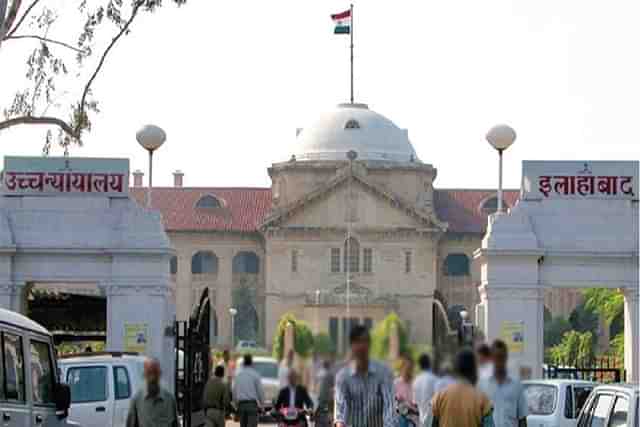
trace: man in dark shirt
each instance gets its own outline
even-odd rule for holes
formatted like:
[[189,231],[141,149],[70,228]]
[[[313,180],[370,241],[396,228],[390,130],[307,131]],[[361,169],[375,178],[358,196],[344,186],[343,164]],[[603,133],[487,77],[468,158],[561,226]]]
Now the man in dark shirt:
[[298,384],[298,376],[295,370],[291,369],[288,374],[288,385],[280,390],[275,406],[276,410],[279,411],[283,408],[309,409],[311,411],[313,408],[313,402],[308,393],[307,389],[302,385]]
[[230,403],[230,398],[229,387],[224,381],[225,370],[223,365],[218,365],[215,369],[213,378],[209,379],[205,387],[203,399],[203,406],[205,411],[205,415],[208,420],[211,427],[223,427],[225,424],[226,411]]
[[172,394],[160,386],[161,370],[159,360],[149,358],[144,363],[144,371],[145,387],[136,393],[132,399],[126,423],[126,427],[178,427],[177,407],[176,402]]

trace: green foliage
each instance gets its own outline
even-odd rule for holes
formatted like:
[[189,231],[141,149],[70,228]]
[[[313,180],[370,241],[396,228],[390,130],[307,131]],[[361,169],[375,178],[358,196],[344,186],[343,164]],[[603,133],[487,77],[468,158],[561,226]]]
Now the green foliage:
[[287,312],[280,320],[276,329],[273,341],[273,357],[280,361],[284,355],[284,337],[286,328],[288,324],[292,324],[294,329],[294,351],[302,357],[308,357],[312,351],[314,342],[313,335],[308,325],[303,321],[296,319],[294,315]]
[[389,340],[393,326],[395,326],[398,330],[400,353],[403,354],[407,354],[409,350],[408,341],[408,336],[406,328],[403,322],[396,314],[392,312],[382,321],[378,323],[372,332],[372,336],[371,351],[372,357],[379,359],[385,359],[388,357],[389,347]]
[[624,333],[620,333],[615,336],[610,342],[610,351],[613,356],[620,360],[624,360]]
[[598,329],[598,314],[591,309],[586,307],[586,302],[576,307],[569,316],[569,321],[573,330],[580,332],[591,332],[595,335],[597,335]]
[[594,335],[590,332],[581,333],[573,330],[565,333],[560,344],[553,347],[549,350],[549,354],[553,363],[558,365],[579,366],[588,366],[594,361]]
[[333,343],[331,339],[327,333],[322,332],[318,334],[314,337],[314,352],[323,355],[327,355],[335,353],[335,349]]
[[545,348],[553,347],[561,343],[564,335],[571,330],[571,324],[564,318],[559,316],[551,320],[544,325],[544,344]]
[[614,289],[592,288],[584,291],[585,299],[585,307],[593,312],[603,316],[607,323],[611,324],[616,317],[623,313],[624,307],[624,296],[622,292]]

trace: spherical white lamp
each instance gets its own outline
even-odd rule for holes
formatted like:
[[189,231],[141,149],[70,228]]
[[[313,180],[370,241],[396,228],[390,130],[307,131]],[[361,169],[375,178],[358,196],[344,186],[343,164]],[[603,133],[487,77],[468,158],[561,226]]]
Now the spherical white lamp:
[[166,140],[166,133],[158,126],[149,124],[144,126],[136,132],[136,139],[141,146],[149,152],[149,185],[146,196],[147,207],[151,209],[151,196],[153,168],[153,155],[154,151],[161,147]]
[[487,140],[496,150],[501,151],[505,150],[511,146],[514,142],[516,138],[516,132],[508,125],[501,124],[495,126],[490,129],[486,135]]
[[499,178],[497,212],[503,212],[502,182],[503,169],[502,164],[503,151],[509,148],[514,142],[516,138],[516,133],[513,128],[504,124],[493,126],[486,134],[486,139],[492,147],[498,151],[499,155]]
[[161,147],[166,140],[166,134],[163,129],[155,125],[150,124],[144,126],[136,132],[136,138],[138,142],[142,147],[148,151],[152,152],[156,150]]
[[461,310],[459,314],[460,314],[460,316],[463,321],[467,321],[468,317],[468,312],[465,310]]

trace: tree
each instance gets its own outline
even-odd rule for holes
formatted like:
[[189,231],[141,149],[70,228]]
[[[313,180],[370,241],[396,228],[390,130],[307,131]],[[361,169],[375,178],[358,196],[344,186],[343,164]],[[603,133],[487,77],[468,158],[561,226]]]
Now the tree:
[[335,353],[335,348],[332,342],[330,336],[326,333],[322,332],[314,336],[313,342],[314,340],[313,347],[315,353],[322,355],[327,355]]
[[[0,54],[22,43],[34,43],[35,47],[26,58],[26,85],[17,90],[11,103],[3,109],[4,119],[0,119],[0,131],[22,125],[40,125],[46,128],[43,153],[48,153],[54,140],[68,152],[70,144],[82,144],[83,135],[91,130],[91,114],[99,112],[98,103],[92,92],[93,85],[104,69],[113,51],[124,36],[130,33],[133,24],[140,13],[151,12],[162,6],[162,0],[129,0],[126,6],[124,0],[79,0],[74,3],[75,11],[83,20],[70,22],[59,22],[62,15],[71,16],[70,10],[61,10],[50,7],[51,2],[40,0],[10,0],[4,21],[0,17]],[[187,0],[169,0],[179,5],[185,4]],[[99,41],[105,38],[109,40],[103,47]],[[73,98],[68,99],[73,92],[79,92]],[[69,33],[76,33],[72,38]]]
[[585,307],[602,316],[603,316],[613,335],[611,342],[611,349],[614,354],[619,357],[623,357],[624,353],[624,333],[623,329],[624,321],[624,295],[620,290],[600,288],[593,288],[584,291],[585,299]]
[[274,335],[273,344],[273,357],[280,361],[284,356],[284,344],[285,330],[290,323],[294,329],[294,351],[302,357],[308,357],[313,349],[314,341],[313,335],[308,325],[303,321],[296,319],[293,314],[288,313],[283,315],[279,322]]
[[547,348],[555,346],[561,343],[564,335],[572,329],[570,324],[564,317],[558,316],[545,323],[544,328],[544,346]]
[[407,354],[409,350],[408,337],[406,327],[400,318],[396,314],[392,312],[382,321],[378,323],[372,332],[371,337],[371,353],[374,358],[381,359],[385,359],[388,357],[389,349],[389,341],[392,329],[394,326],[397,328],[399,341],[400,354]]
[[582,366],[588,366],[594,361],[594,335],[590,332],[581,333],[573,330],[564,334],[562,341],[557,345],[551,348],[549,352],[552,360],[555,364],[575,367]]
[[569,321],[573,330],[580,332],[585,332],[589,331],[596,335],[597,335],[599,326],[598,321],[598,314],[594,312],[591,308],[587,308],[586,304],[582,303],[575,308],[571,313],[569,317]]

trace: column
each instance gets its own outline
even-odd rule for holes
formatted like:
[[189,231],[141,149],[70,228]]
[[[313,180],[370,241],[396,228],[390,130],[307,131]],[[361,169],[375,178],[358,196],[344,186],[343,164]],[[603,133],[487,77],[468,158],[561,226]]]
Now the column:
[[[544,350],[543,338],[544,322],[542,290],[536,287],[515,287],[483,285],[481,289],[484,313],[484,324],[483,329],[489,342],[498,339],[503,340],[510,348],[509,361],[516,374],[526,371],[534,378],[541,378]],[[516,336],[520,336],[523,340],[518,343]]]
[[233,250],[216,252],[219,255],[217,287],[216,292],[216,302],[215,307],[218,318],[218,323],[219,343],[225,345],[231,345],[231,320],[229,310],[232,306],[232,270]]
[[640,311],[639,296],[639,290],[637,284],[633,287],[624,288],[624,359],[626,374],[626,382],[637,383],[640,379],[640,337],[639,339],[640,329],[639,324],[640,320],[639,309]]
[[26,313],[25,298],[25,285],[8,280],[0,280],[0,308],[9,310],[24,314]]
[[191,281],[192,276],[191,271],[191,256],[190,251],[186,253],[178,253],[178,269],[176,277],[176,318],[181,321],[188,320],[191,313],[191,300],[192,296]]

